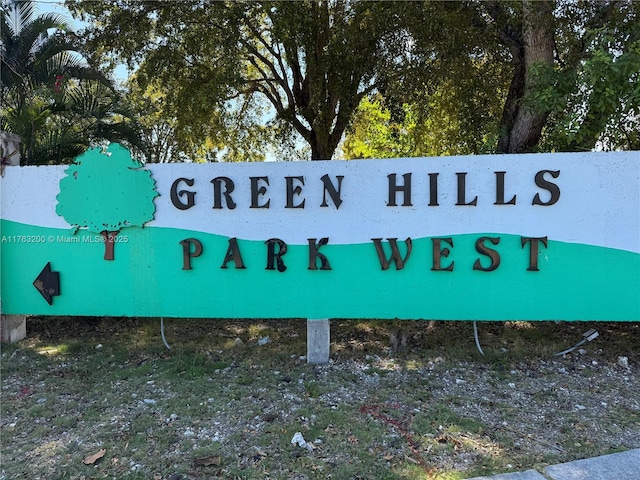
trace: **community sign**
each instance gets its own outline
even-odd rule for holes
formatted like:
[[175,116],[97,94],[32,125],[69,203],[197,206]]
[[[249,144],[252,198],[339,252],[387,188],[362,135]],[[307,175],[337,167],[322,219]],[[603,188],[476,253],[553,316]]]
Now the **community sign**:
[[140,164],[121,145],[112,144],[106,149],[91,149],[66,166],[6,167],[1,182],[1,307],[4,314],[236,318],[352,318],[480,320],[575,320],[640,321],[640,161],[638,152],[602,152],[305,162]]

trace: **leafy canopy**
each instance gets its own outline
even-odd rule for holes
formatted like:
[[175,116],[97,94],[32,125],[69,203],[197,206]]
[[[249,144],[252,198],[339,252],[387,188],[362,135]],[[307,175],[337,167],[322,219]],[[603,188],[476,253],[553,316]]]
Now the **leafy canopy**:
[[[200,158],[261,158],[267,151],[259,146],[269,143],[289,149],[297,138],[306,143],[311,159],[331,158],[348,131],[343,150],[346,156],[367,156],[375,153],[438,154],[606,148],[638,148],[638,3],[629,0],[533,2],[529,1],[395,2],[338,0],[286,2],[235,2],[195,0],[176,2],[95,2],[91,0],[66,0],[72,10],[93,22],[86,35],[88,49],[104,62],[115,57],[138,69],[135,80],[141,93],[151,87],[162,94],[161,119],[172,126],[172,134],[182,153]],[[366,145],[379,145],[368,152]]]
[[[215,118],[221,126],[230,114],[242,116],[257,109],[255,102],[266,101],[271,110],[255,120],[269,127],[273,134],[294,132],[308,144],[313,159],[331,159],[360,100],[375,90],[384,74],[396,72],[402,65],[402,52],[407,48],[405,31],[396,26],[395,4],[384,2],[353,2],[344,0],[285,2],[216,2],[200,1],[113,3],[72,0],[67,3],[75,12],[88,15],[97,25],[88,32],[88,47],[102,55],[112,52],[139,69],[137,80],[144,91],[149,84],[159,85],[166,93],[167,105],[173,110],[179,130],[196,129]],[[240,99],[234,105],[228,102],[233,99]]]
[[130,113],[123,105],[120,96],[104,73],[90,66],[81,54],[80,43],[63,18],[55,14],[37,15],[33,2],[28,1],[4,0],[0,12],[2,46],[0,57],[1,64],[0,103],[0,128],[19,135],[22,139],[21,150],[22,161],[27,164],[67,163],[91,144],[104,140],[124,141],[131,145],[143,147]]

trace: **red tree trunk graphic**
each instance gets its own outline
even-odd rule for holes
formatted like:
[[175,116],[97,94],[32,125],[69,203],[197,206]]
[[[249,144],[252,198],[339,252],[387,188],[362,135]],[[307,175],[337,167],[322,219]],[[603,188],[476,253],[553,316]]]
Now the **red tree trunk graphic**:
[[114,260],[114,251],[115,239],[119,232],[120,231],[108,231],[106,230],[101,232],[101,236],[103,237],[103,241],[105,248],[104,260]]

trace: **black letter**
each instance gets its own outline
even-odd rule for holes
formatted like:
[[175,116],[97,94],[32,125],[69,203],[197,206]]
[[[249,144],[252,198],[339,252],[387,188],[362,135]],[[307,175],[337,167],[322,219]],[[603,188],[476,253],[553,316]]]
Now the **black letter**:
[[429,173],[430,185],[430,199],[429,206],[439,206],[437,199],[438,195],[438,186],[437,181],[438,173]]
[[403,174],[404,183],[403,187],[396,184],[396,174],[389,174],[388,177],[389,183],[388,206],[396,206],[396,193],[399,191],[403,192],[403,202],[402,206],[412,206],[411,199],[411,173]]
[[538,172],[535,176],[535,181],[536,185],[544,189],[549,191],[551,195],[549,200],[546,202],[542,202],[538,193],[535,196],[532,202],[532,205],[536,205],[549,206],[555,204],[559,200],[560,194],[560,189],[556,184],[549,182],[544,179],[544,174],[549,173],[554,178],[558,178],[560,171],[543,170]]
[[[277,270],[280,272],[284,272],[287,268],[281,258],[287,251],[287,244],[283,241],[277,238],[273,238],[266,241],[265,244],[267,244],[268,249],[267,256],[267,263],[266,270],[275,270],[274,261],[278,262],[277,263]],[[278,246],[278,252],[275,252],[275,247],[276,243]]]
[[371,241],[373,241],[375,246],[382,270],[387,270],[389,267],[392,260],[395,262],[396,270],[399,270],[403,269],[410,256],[412,249],[412,242],[411,238],[407,238],[405,241],[407,248],[406,257],[402,258],[397,246],[397,238],[388,238],[387,240],[391,247],[391,255],[389,259],[386,258],[383,247],[382,248],[381,238],[376,238]]
[[505,182],[505,176],[506,172],[502,171],[497,171],[499,172],[494,172],[496,176],[496,201],[494,205],[516,205],[516,195],[513,195],[512,199],[508,202],[505,202],[504,198],[505,192],[504,184]]
[[[191,258],[200,256],[203,250],[202,245],[200,241],[194,238],[189,238],[179,242],[183,248],[183,270],[191,270]],[[195,247],[193,251],[191,251],[191,244]]]
[[466,203],[466,193],[465,191],[466,187],[465,182],[466,184],[466,172],[461,172],[457,173],[456,172],[458,184],[458,200],[456,205],[461,206],[477,206],[477,196],[470,202]]
[[227,263],[232,260],[235,262],[235,269],[245,269],[243,261],[237,241],[235,237],[229,239],[228,243],[229,243],[228,249],[225,256],[222,266],[219,268],[227,269]]
[[[177,192],[177,189],[180,182],[185,182],[189,186],[193,186],[194,182],[194,179],[179,178],[174,181],[171,187],[170,194],[171,201],[175,207],[181,210],[185,210],[195,205],[194,197],[196,192],[194,192],[183,190]],[[187,200],[186,204],[181,202],[179,197],[183,197],[181,196],[186,195]]]
[[[230,179],[226,177],[217,177],[210,181],[214,187],[214,204],[212,208],[217,209],[222,209],[222,193],[224,195],[227,206],[230,209],[235,209],[236,205],[232,198],[230,194],[234,191],[234,182]],[[221,184],[224,180],[225,186],[225,192],[223,193],[221,191]]]
[[297,205],[293,205],[294,195],[298,195],[302,192],[302,188],[299,184],[294,189],[293,184],[293,180],[298,180],[304,186],[304,177],[300,176],[295,177],[285,177],[286,181],[286,186],[287,202],[285,208],[304,208],[305,202],[303,198],[302,202]]
[[453,243],[452,238],[449,237],[445,238],[432,238],[433,246],[433,266],[432,271],[453,271],[455,261],[451,262],[449,266],[443,268],[441,265],[441,257],[448,257],[450,253],[450,249],[448,248],[441,249],[441,242],[447,242],[453,249]]
[[543,237],[521,237],[522,249],[528,243],[530,243],[529,268],[528,266],[527,271],[539,271],[538,266],[538,262],[539,242],[542,242],[545,247],[547,247],[547,236]]
[[500,256],[498,252],[484,245],[485,240],[489,240],[493,245],[497,245],[500,241],[500,237],[481,237],[476,240],[475,245],[477,252],[487,256],[491,259],[491,264],[486,268],[482,266],[480,259],[476,259],[475,264],[474,262],[473,270],[492,271],[498,268],[500,264]]
[[321,263],[320,270],[331,270],[329,262],[326,256],[319,252],[319,248],[324,245],[328,244],[328,237],[324,237],[316,244],[316,238],[308,239],[309,249],[309,263],[308,270],[317,270],[316,261],[316,257],[320,259]]
[[259,203],[259,196],[266,194],[267,188],[263,185],[258,188],[258,182],[262,180],[266,183],[268,187],[269,183],[268,177],[264,176],[265,177],[250,177],[251,185],[251,208],[269,208],[270,204],[270,199],[265,203],[261,205]]
[[326,201],[326,193],[328,192],[336,207],[337,210],[342,202],[340,197],[341,189],[341,184],[344,177],[340,175],[336,176],[338,182],[338,186],[337,190],[331,182],[329,175],[326,174],[320,178],[322,179],[324,185],[323,196],[323,201],[320,207],[327,207],[328,205]]

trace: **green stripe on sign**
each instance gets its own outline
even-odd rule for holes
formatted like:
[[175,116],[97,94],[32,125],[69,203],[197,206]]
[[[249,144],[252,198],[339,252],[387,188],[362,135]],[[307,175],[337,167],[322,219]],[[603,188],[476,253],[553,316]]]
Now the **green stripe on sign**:
[[[403,270],[396,270],[393,261],[388,270],[383,271],[373,243],[350,245],[332,245],[331,240],[319,250],[330,262],[332,270],[309,270],[309,249],[307,245],[289,245],[283,258],[287,271],[267,270],[267,245],[260,241],[237,240],[246,269],[235,269],[233,260],[221,269],[229,244],[229,238],[193,231],[148,227],[123,229],[118,236],[113,261],[103,261],[104,247],[99,236],[82,231],[73,236],[70,230],[42,228],[2,220],[2,309],[7,314],[103,315],[116,316],[311,318],[331,317],[472,320],[581,320],[638,321],[640,317],[640,254],[595,246],[549,241],[547,247],[541,245],[537,260],[539,271],[529,271],[529,245],[522,247],[521,236],[493,234],[452,235],[452,246],[441,240],[441,248],[450,248],[449,257],[441,257],[441,269],[453,265],[453,271],[433,271],[434,242],[431,238],[413,239],[412,253]],[[47,262],[60,276],[60,293],[49,306],[32,284]],[[472,269],[477,259],[485,269],[490,263],[489,256],[479,254],[474,243],[482,236],[501,238],[498,244],[484,243],[500,254],[500,267],[488,272]],[[202,243],[203,254],[191,260],[193,270],[183,270],[183,248],[179,241],[193,237]],[[15,240],[19,235],[39,240],[28,243]],[[398,239],[400,254],[405,255],[404,239]],[[383,244],[389,257],[389,246],[384,238]]]

